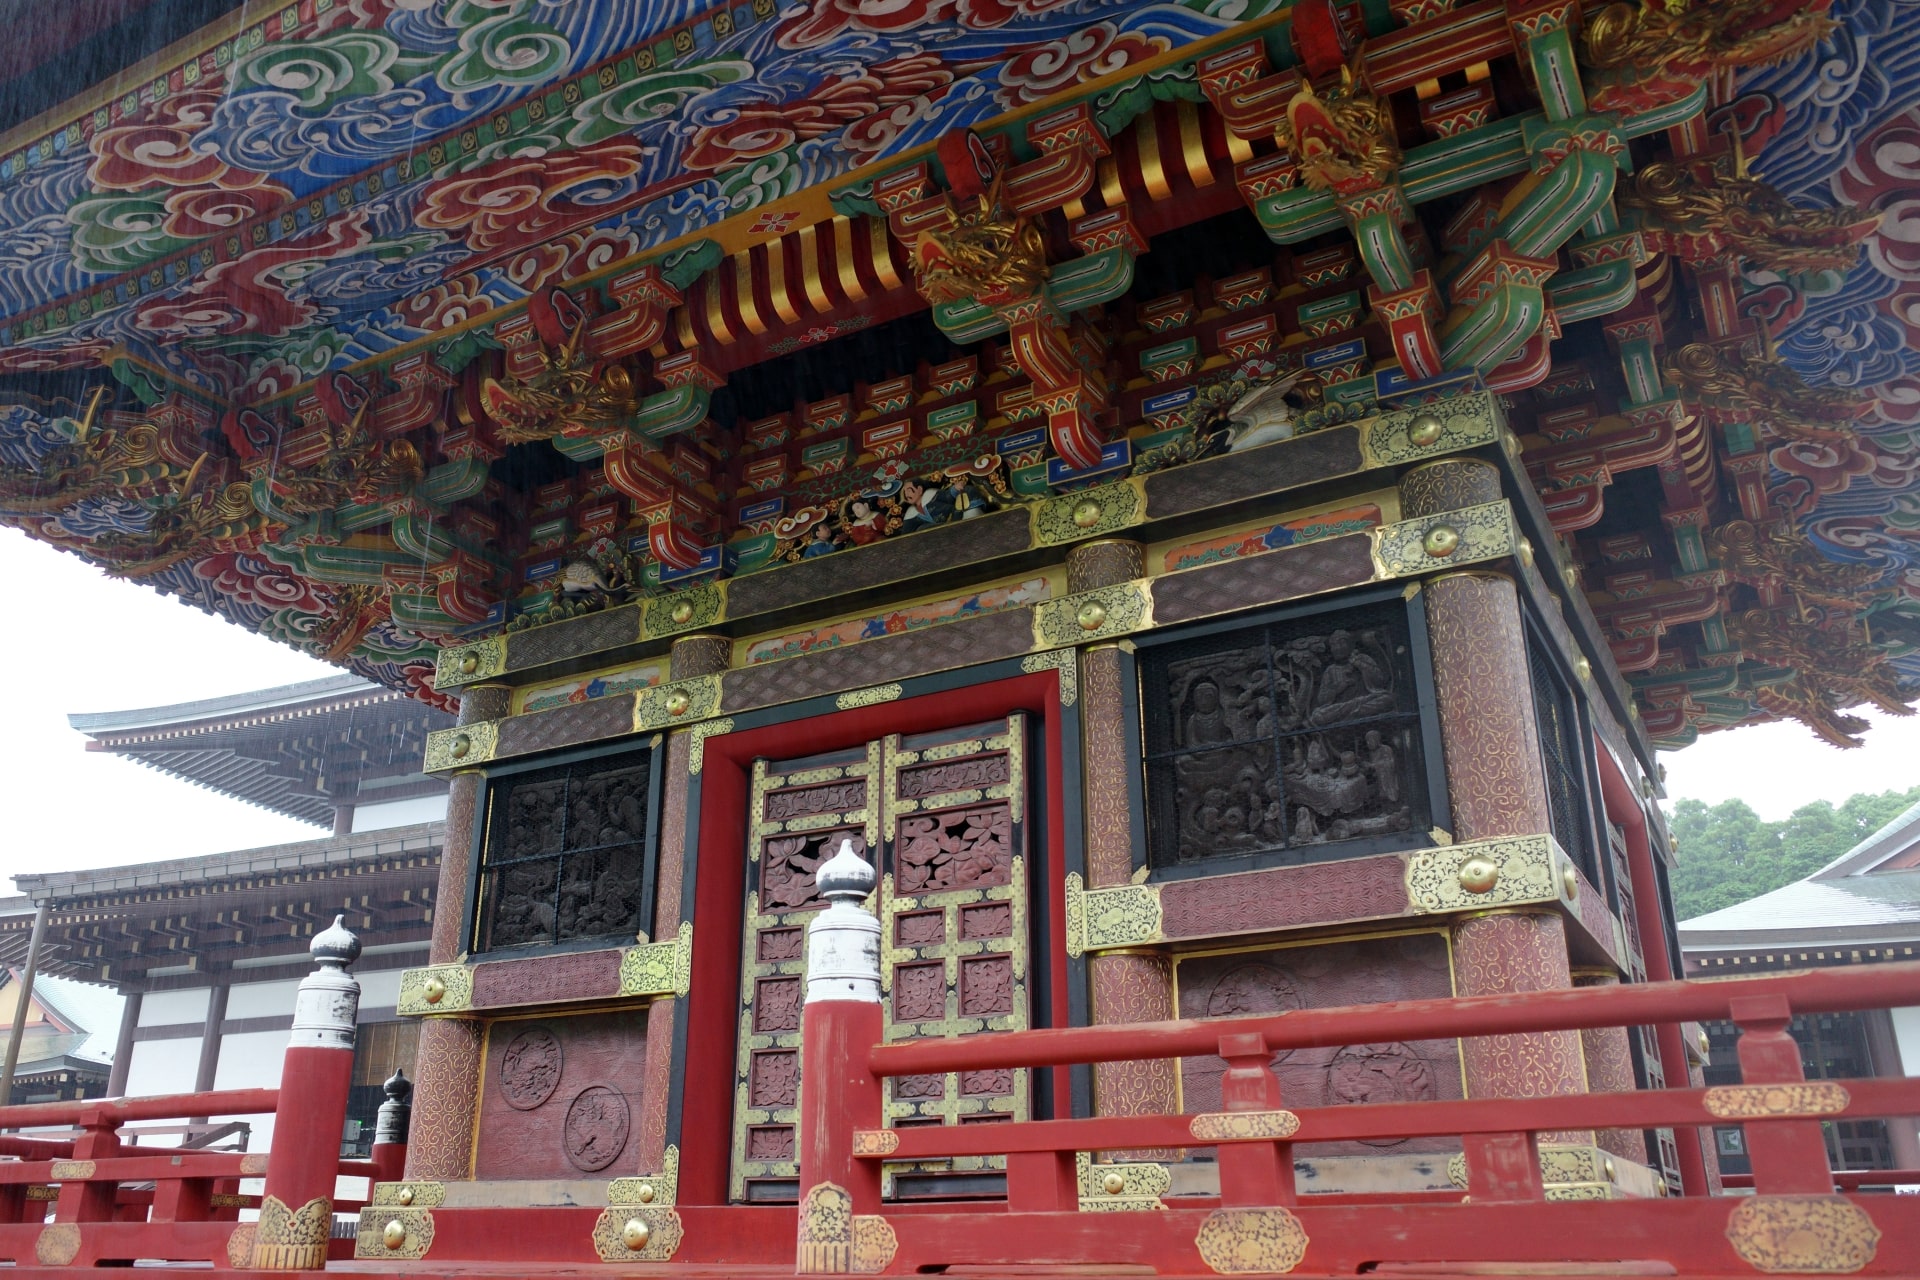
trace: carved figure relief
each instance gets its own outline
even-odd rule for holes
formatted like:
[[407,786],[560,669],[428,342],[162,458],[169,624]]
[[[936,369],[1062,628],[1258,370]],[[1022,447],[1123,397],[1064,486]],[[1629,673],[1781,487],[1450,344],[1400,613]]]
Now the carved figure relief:
[[1398,605],[1244,631],[1148,655],[1146,668],[1151,826],[1156,859],[1176,861],[1341,842],[1423,827],[1423,791],[1418,778],[1418,726],[1408,639]]
[[[1334,1104],[1355,1104],[1433,1100],[1437,1096],[1431,1064],[1402,1042],[1346,1046],[1338,1051],[1327,1068],[1327,1097]],[[1399,1146],[1405,1139],[1362,1140],[1369,1146],[1384,1147]]]
[[560,1043],[550,1029],[535,1025],[519,1032],[509,1044],[502,1059],[499,1074],[499,1089],[504,1099],[516,1110],[532,1110],[547,1101],[559,1084],[563,1065],[563,1055]]
[[640,912],[650,798],[648,750],[507,778],[493,784],[500,793],[488,831],[484,860],[486,874],[481,911],[481,946],[487,949],[634,934]]
[[897,461],[881,465],[863,487],[829,505],[806,505],[775,524],[774,560],[796,562],[967,519],[997,510],[1014,499],[1001,457],[990,453],[927,473],[911,474]]
[[630,1111],[625,1098],[613,1089],[597,1085],[581,1091],[569,1105],[564,1128],[564,1149],[569,1160],[578,1168],[587,1172],[596,1172],[611,1165],[626,1147],[630,1124]]

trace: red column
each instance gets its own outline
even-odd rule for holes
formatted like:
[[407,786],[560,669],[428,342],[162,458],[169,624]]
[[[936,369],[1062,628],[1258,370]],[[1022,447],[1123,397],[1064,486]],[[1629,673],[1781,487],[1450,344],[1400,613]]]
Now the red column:
[[817,887],[830,904],[808,927],[806,1000],[803,1017],[802,1080],[798,1137],[800,1204],[795,1271],[815,1274],[878,1270],[867,1257],[856,1266],[855,1255],[881,1248],[891,1258],[891,1235],[879,1214],[881,1195],[880,1164],[875,1160],[855,1158],[855,1132],[882,1127],[882,1084],[867,1068],[868,1053],[884,1036],[880,981],[880,924],[861,904],[877,882],[873,869],[854,850],[850,840],[844,840],[835,856],[816,870]]
[[[435,1181],[463,1179],[469,1175],[482,1054],[483,1023],[456,1015],[424,1018],[416,1058],[416,1089],[424,1104],[408,1145],[405,1175],[410,1180]],[[479,802],[484,786],[484,774],[475,768],[456,771],[450,783],[429,962],[436,965],[459,962],[465,954],[468,922],[465,911]],[[500,685],[476,685],[463,692],[459,720],[462,725],[502,718],[511,710],[511,689]]]
[[302,981],[296,999],[291,1039],[283,1061],[276,1118],[252,1260],[255,1269],[317,1269],[325,1267],[340,1146],[351,1084],[359,985],[346,969],[360,954],[360,943],[338,915],[333,925],[316,936],[309,948],[319,968]]

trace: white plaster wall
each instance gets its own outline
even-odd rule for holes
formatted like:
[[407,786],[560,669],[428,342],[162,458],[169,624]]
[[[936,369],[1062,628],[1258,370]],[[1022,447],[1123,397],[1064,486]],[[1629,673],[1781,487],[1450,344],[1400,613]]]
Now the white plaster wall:
[[126,1094],[131,1097],[193,1092],[202,1038],[196,1035],[176,1039],[135,1041],[127,1079]]
[[253,982],[232,985],[229,990],[226,1018],[230,1020],[270,1017],[291,1017],[299,982],[299,978],[277,981]]
[[[283,1056],[291,1035],[290,1030],[223,1034],[214,1082],[214,1089],[271,1088],[279,1085]],[[242,1119],[253,1125],[248,1150],[265,1152],[270,1146],[274,1118],[270,1115],[247,1115],[221,1118]]]
[[360,1009],[364,1010],[371,1009],[390,1009],[396,1007],[402,969],[390,969],[354,974],[361,987]]
[[1890,1009],[1894,1034],[1904,1073],[1908,1076],[1920,1076],[1920,1007]]
[[[209,1005],[210,991],[208,987],[150,992],[143,997],[138,1026],[145,1027],[181,1024],[204,1024]],[[189,1089],[192,1082],[190,1070],[188,1082]]]
[[353,815],[352,831],[356,833],[441,820],[445,818],[447,811],[447,795],[443,793],[383,803],[356,804]]

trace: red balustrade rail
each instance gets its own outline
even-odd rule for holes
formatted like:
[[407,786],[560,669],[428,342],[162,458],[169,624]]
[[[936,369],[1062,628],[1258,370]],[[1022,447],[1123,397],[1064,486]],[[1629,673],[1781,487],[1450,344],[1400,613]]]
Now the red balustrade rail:
[[[1799,1050],[1786,1029],[1793,1015],[1920,1005],[1920,962],[1715,982],[1684,981],[1298,1011],[1276,1015],[1001,1033],[879,1044],[877,1006],[841,1001],[807,1005],[807,1091],[803,1091],[801,1268],[808,1267],[808,1211],[821,1185],[846,1198],[854,1218],[881,1217],[896,1251],[891,1270],[1037,1262],[1142,1263],[1164,1270],[1334,1271],[1417,1262],[1657,1264],[1691,1274],[1840,1270],[1869,1274],[1913,1274],[1920,1254],[1920,1198],[1842,1194],[1858,1187],[1910,1181],[1909,1175],[1834,1174],[1821,1132],[1824,1122],[1920,1115],[1920,1079],[1804,1081]],[[1271,1062],[1280,1051],[1393,1041],[1504,1036],[1705,1020],[1734,1021],[1744,1084],[1708,1088],[1285,1109]],[[1220,1112],[884,1129],[879,1125],[886,1078],[1213,1055],[1226,1059]],[[1556,1202],[1542,1178],[1538,1142],[1603,1129],[1685,1129],[1743,1125],[1755,1196]],[[1325,1197],[1298,1194],[1292,1153],[1297,1143],[1386,1142],[1425,1137],[1460,1138],[1468,1176],[1465,1195]],[[1218,1197],[1173,1198],[1155,1214],[1082,1214],[1079,1152],[1213,1150],[1219,1174]],[[1006,1227],[970,1215],[886,1212],[878,1196],[882,1163],[1004,1156],[1007,1174]]]

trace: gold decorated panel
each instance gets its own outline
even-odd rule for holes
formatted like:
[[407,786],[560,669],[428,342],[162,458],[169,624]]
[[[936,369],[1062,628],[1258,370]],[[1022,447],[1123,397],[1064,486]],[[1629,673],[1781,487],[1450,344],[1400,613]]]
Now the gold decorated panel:
[[645,601],[642,623],[642,638],[651,640],[677,635],[715,624],[725,617],[726,582],[701,583]]
[[467,966],[455,964],[432,966],[404,971],[401,976],[396,1010],[398,1014],[419,1016],[460,1013],[470,1009],[472,994],[472,970]]
[[621,996],[662,995],[686,996],[690,988],[693,928],[691,921],[682,921],[674,939],[624,948],[619,971]]
[[1056,546],[1110,534],[1140,524],[1145,514],[1144,481],[1138,477],[1062,495],[1043,501],[1034,508],[1033,526],[1034,545],[1038,547]]
[[1515,555],[1520,541],[1510,504],[1504,500],[1384,525],[1371,532],[1377,578],[1391,579],[1444,571],[1468,564],[1480,563]]
[[792,1198],[786,1189],[798,1179],[797,1147],[806,925],[824,904],[814,885],[814,871],[849,837],[865,856],[880,843],[880,807],[874,796],[882,774],[882,745],[877,740],[854,750],[787,763],[756,760],[751,778],[748,855],[729,1194],[736,1201]]
[[1542,834],[1485,840],[1421,850],[1408,856],[1407,885],[1410,904],[1420,912],[1436,913],[1570,899],[1569,886],[1579,882],[1568,874],[1574,866],[1550,835]]
[[1362,449],[1368,468],[1402,465],[1494,443],[1505,435],[1503,416],[1493,393],[1478,392],[1445,399],[1433,405],[1390,411],[1362,423]]

